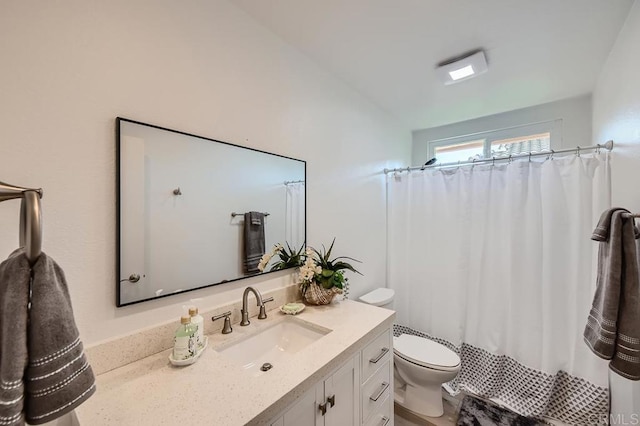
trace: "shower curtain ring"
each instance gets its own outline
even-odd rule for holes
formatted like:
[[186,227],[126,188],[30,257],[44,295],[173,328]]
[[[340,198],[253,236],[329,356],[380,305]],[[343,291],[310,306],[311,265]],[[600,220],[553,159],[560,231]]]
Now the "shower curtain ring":
[[551,150],[551,153],[549,157],[549,159],[553,159],[554,157],[555,152],[552,148]]
[[599,154],[601,149],[601,144],[597,144],[596,147],[596,154]]
[[512,155],[510,154],[508,158],[508,163],[511,164],[512,162]]
[[532,153],[530,151],[529,154],[528,161],[531,162]]
[[495,166],[496,157],[494,155],[492,158],[492,166]]
[[580,157],[581,148],[578,146],[576,149],[576,156],[579,157]]

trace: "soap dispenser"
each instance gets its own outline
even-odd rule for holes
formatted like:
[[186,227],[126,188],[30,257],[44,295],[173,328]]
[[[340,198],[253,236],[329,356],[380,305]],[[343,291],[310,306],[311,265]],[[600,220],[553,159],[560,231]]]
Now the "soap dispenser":
[[194,307],[189,309],[189,314],[191,319],[191,323],[197,326],[196,337],[196,343],[198,350],[202,350],[204,347],[204,321],[202,316],[198,312],[198,308]]
[[197,350],[196,336],[197,328],[191,321],[191,316],[181,316],[181,324],[175,333],[173,355],[173,360],[178,361],[183,361],[195,357]]

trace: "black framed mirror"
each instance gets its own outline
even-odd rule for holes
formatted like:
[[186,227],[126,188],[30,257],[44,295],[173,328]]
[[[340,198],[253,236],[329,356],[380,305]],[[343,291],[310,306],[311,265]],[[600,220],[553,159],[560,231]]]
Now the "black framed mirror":
[[[300,248],[306,241],[306,161],[244,147],[205,137],[118,117],[116,121],[117,161],[117,306],[124,306],[254,276],[261,273],[255,269],[259,258],[255,244],[262,228],[263,246],[269,252],[276,242]],[[252,213],[248,217],[253,228],[245,228],[245,213]]]

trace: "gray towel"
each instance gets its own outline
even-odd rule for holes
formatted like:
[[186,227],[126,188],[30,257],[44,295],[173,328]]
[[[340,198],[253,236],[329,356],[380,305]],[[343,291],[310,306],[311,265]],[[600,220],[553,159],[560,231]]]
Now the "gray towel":
[[252,211],[244,214],[244,269],[246,274],[258,273],[259,271],[258,266],[261,258],[265,252],[265,243],[264,214],[260,212],[256,212]]
[[[64,273],[54,261],[42,253],[31,269],[23,249],[19,249],[0,265],[0,425],[24,425],[25,420],[32,424],[40,424],[56,419],[77,407],[95,392],[95,382],[93,373],[86,359],[74,319]],[[31,279],[31,307],[29,311],[29,287]]]
[[626,209],[614,208],[604,212],[593,234],[592,239],[599,242],[597,287],[593,303],[584,332],[584,340],[594,353],[602,358],[612,360],[609,365],[612,370],[623,377],[633,380],[640,380],[640,283],[637,240],[638,231],[632,218],[626,217],[629,213]]

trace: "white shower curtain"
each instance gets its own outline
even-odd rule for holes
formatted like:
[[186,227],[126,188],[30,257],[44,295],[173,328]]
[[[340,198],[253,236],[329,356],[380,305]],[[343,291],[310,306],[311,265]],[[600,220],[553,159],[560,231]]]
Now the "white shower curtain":
[[285,238],[287,243],[294,249],[299,249],[305,241],[305,182],[295,182],[286,184],[286,199]]
[[517,161],[510,164],[480,165],[450,169],[431,169],[387,176],[389,254],[388,283],[396,292],[397,332],[408,332],[440,339],[454,347],[463,358],[462,372],[452,386],[496,399],[526,415],[545,415],[573,423],[587,422],[607,409],[607,368],[604,362],[591,354],[583,341],[582,335],[595,288],[595,244],[589,239],[601,212],[610,206],[610,175],[608,154],[595,154],[536,161]]

